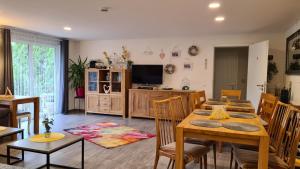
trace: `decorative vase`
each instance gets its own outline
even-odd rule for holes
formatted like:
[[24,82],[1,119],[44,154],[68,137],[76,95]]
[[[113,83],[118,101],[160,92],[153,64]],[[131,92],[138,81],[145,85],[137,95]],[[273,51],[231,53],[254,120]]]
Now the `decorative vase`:
[[51,132],[50,131],[46,131],[44,134],[45,138],[50,138]]
[[84,87],[79,87],[77,88],[76,89],[76,96],[79,97],[84,97],[85,95]]

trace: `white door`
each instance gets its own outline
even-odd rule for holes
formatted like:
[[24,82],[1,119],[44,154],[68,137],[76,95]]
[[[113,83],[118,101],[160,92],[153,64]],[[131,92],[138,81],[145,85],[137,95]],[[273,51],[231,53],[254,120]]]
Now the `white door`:
[[256,43],[249,46],[248,67],[247,88],[247,100],[251,100],[256,109],[259,103],[261,93],[266,91],[267,76],[268,58],[269,45],[269,41],[264,41],[262,42]]

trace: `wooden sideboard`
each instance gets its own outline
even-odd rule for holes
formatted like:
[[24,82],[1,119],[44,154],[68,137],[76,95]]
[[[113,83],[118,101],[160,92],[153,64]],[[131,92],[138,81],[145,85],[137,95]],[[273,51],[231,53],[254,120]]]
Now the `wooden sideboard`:
[[175,96],[182,96],[183,100],[183,104],[187,112],[190,112],[189,102],[190,96],[190,94],[195,91],[172,90],[156,90],[136,89],[129,89],[129,117],[137,117],[150,118],[154,118],[155,116],[153,108],[153,103],[152,105],[153,100],[161,100],[169,98]]

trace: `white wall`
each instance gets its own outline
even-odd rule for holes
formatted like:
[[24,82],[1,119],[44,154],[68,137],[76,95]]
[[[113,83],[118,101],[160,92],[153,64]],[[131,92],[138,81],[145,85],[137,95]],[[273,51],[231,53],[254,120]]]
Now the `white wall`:
[[[214,47],[217,46],[241,46],[265,40],[270,40],[270,49],[273,50],[284,51],[284,34],[245,34],[241,35],[224,35],[206,36],[191,38],[168,38],[138,39],[116,40],[107,40],[85,41],[80,41],[80,55],[83,57],[88,57],[89,60],[94,59],[103,59],[103,51],[107,51],[110,54],[114,52],[120,53],[123,45],[127,47],[131,54],[131,58],[135,64],[166,64],[171,63],[176,65],[176,72],[171,75],[164,75],[164,83],[163,87],[171,87],[177,89],[181,89],[181,83],[183,78],[188,78],[191,83],[191,89],[201,90],[202,89],[206,90],[208,97],[212,96],[213,88],[213,70]],[[200,53],[198,56],[192,57],[187,54],[187,48],[192,45],[196,45],[200,47]],[[180,58],[171,58],[170,53],[176,47],[182,50]],[[193,67],[192,71],[187,71],[183,69],[183,62],[193,62]],[[151,56],[144,55],[144,51],[150,48],[155,53]],[[162,60],[158,57],[162,48],[166,54],[166,58]],[[205,67],[205,59],[207,59],[207,70]]]
[[[300,76],[298,75],[287,75],[286,78],[286,82],[288,87],[291,83],[292,90],[291,95],[291,103],[296,105],[300,105]],[[297,22],[287,30],[285,34],[286,38],[295,32],[300,29],[300,20],[297,21],[299,22]]]

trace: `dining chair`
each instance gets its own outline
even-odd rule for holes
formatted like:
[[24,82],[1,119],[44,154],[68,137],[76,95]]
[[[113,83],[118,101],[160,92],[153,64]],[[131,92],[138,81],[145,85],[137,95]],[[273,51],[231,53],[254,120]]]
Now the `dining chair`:
[[270,123],[270,120],[272,116],[274,110],[278,99],[277,97],[271,94],[266,93],[262,93],[260,99],[257,111],[257,115],[259,115],[262,119],[263,120],[268,124]]
[[[283,128],[288,116],[289,116],[290,112],[289,109],[290,105],[278,101],[276,105],[271,118],[269,127],[267,131],[269,135],[270,139],[269,144],[269,152],[275,153],[278,149],[280,144],[280,138],[282,137],[283,133],[283,131],[279,129]],[[235,149],[254,150],[258,150],[258,147],[255,146],[241,145],[232,144],[231,154],[230,163],[230,169],[232,168],[233,158],[234,157],[233,153]]]
[[196,109],[200,109],[202,104],[205,102],[206,102],[206,98],[205,91],[204,90],[200,91],[194,92],[190,94],[190,108],[191,112]]
[[231,98],[240,100],[241,98],[241,90],[228,90],[222,89],[221,92],[221,97],[225,97],[224,96],[228,98]]
[[[160,156],[164,156],[170,159],[169,161],[168,168],[172,165],[173,169],[175,164],[176,146],[176,128],[173,126],[176,126],[175,119],[171,110],[171,99],[165,99],[167,100],[153,101],[153,103],[155,114],[156,132],[157,136],[156,143],[157,141],[156,148],[156,152],[154,165],[154,169],[158,168],[157,167]],[[207,169],[207,153],[211,150],[206,146],[184,143],[184,164],[186,164],[193,160],[197,160],[200,161],[200,159],[204,158],[204,168]],[[200,165],[200,169],[202,169],[202,165]]]
[[[170,98],[171,102],[171,111],[175,118],[176,126],[173,127],[175,127],[184,119],[189,115],[184,108],[182,96],[177,96],[175,97]],[[185,138],[185,143],[189,143],[194,144],[206,146],[208,147],[212,146],[213,147],[214,163],[215,169],[216,169],[216,142],[210,140],[202,139],[189,138]],[[204,98],[205,96],[205,92],[203,91],[204,92],[200,91],[202,97],[204,93]],[[200,166],[202,162],[202,159],[200,159]]]
[[[295,161],[299,140],[300,142],[300,111],[294,108],[289,109],[289,114],[285,120],[282,124],[284,127],[280,129],[283,134],[281,138],[278,138],[280,144],[277,153],[269,153],[269,158],[268,169],[291,169],[295,168]],[[235,168],[243,169],[246,168],[248,169],[253,168],[257,168],[258,156],[258,152],[249,150],[237,149],[234,151],[235,163]]]

